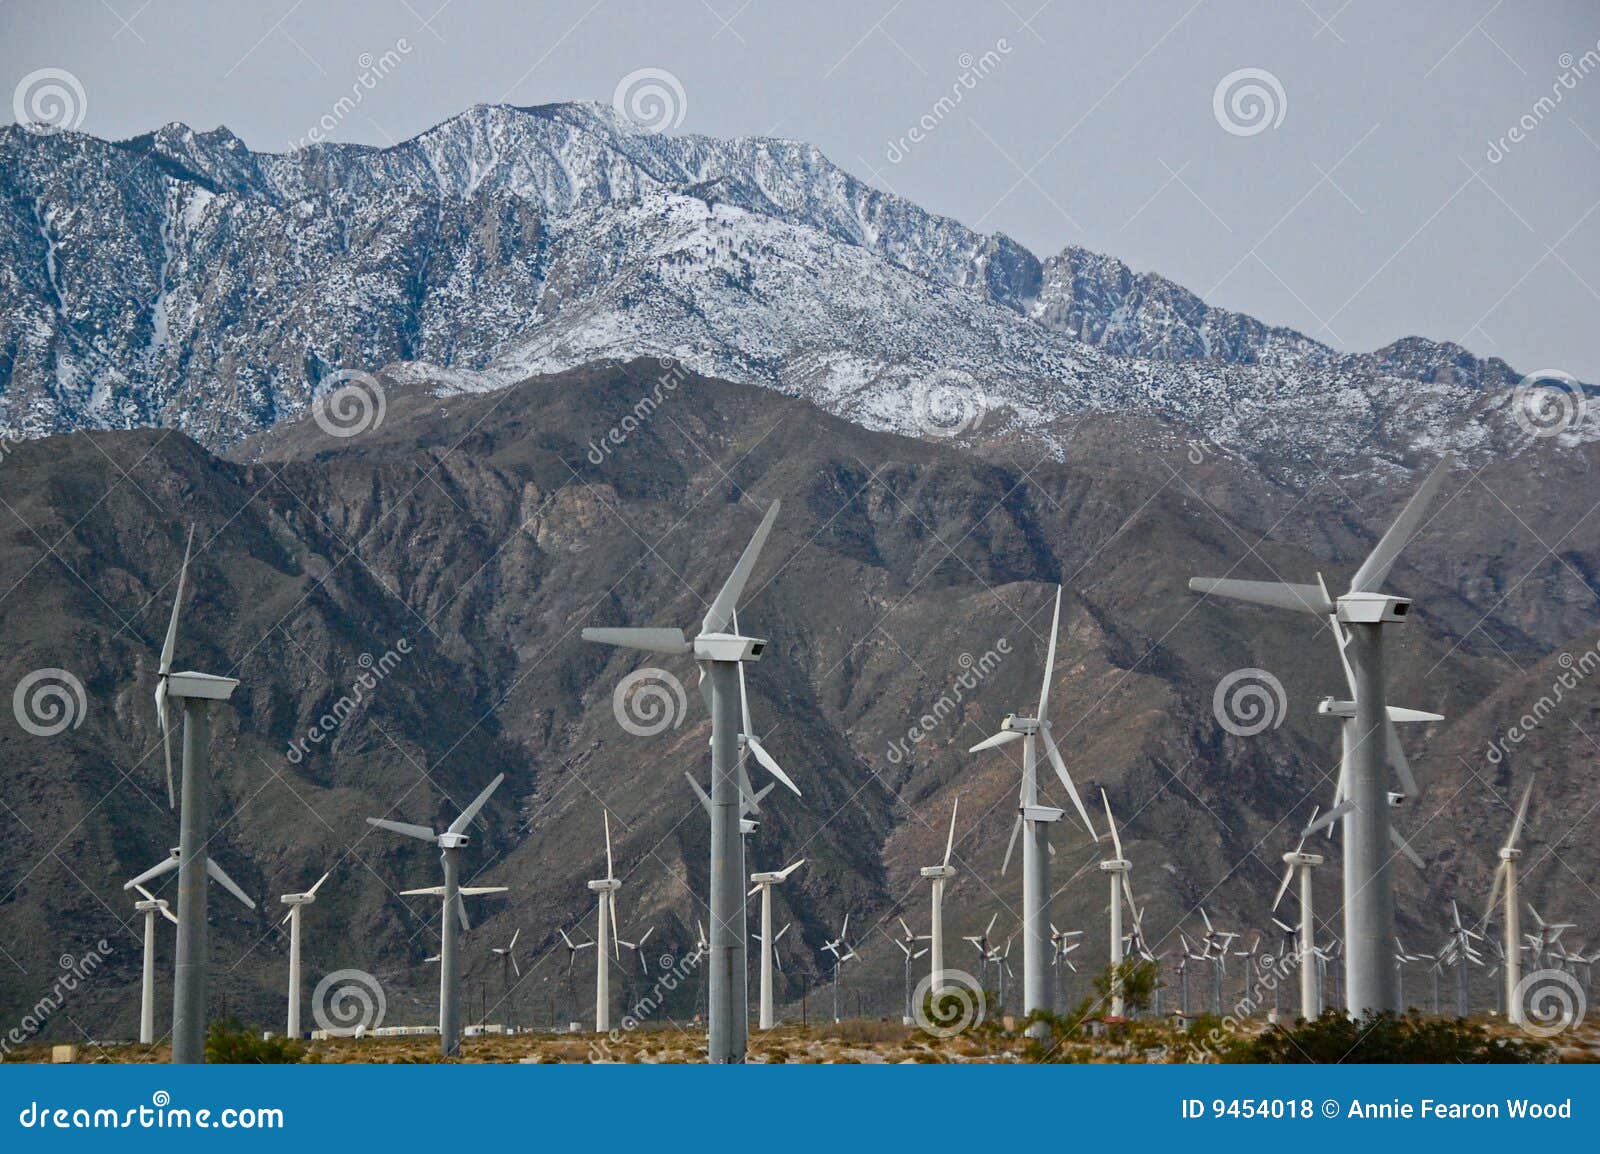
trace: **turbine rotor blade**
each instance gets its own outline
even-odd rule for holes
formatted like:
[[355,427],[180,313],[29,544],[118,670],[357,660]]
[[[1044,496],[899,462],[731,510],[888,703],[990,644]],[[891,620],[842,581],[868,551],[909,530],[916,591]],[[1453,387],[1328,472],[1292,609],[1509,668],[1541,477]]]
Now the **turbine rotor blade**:
[[205,868],[208,875],[249,909],[254,910],[256,905],[222,868],[213,860],[208,857],[205,863]]
[[1397,776],[1402,792],[1409,797],[1418,797],[1418,787],[1392,719],[1385,718],[1385,730],[1386,750],[1389,761]]
[[323,884],[331,874],[331,869],[323,875],[308,891],[308,896],[314,896]]
[[1047,718],[1048,697],[1056,654],[1062,593],[1062,588],[1058,585],[1053,615],[1047,658],[1036,717],[1042,722]]
[[1120,839],[1109,805],[1109,800],[1106,792],[1102,787],[1102,800],[1114,846],[1115,856],[1119,861],[1123,857]]
[[1333,823],[1355,809],[1355,802],[1346,800],[1341,802],[1319,817],[1315,818],[1303,831],[1302,836],[1307,837],[1321,829],[1330,828]]
[[1530,778],[1520,799],[1512,828],[1503,848],[1510,849],[1515,848],[1523,828],[1529,805],[1534,779]]
[[774,499],[732,572],[712,603],[702,621],[702,633],[720,633],[725,631],[731,622],[733,614],[779,511],[780,502]]
[[505,775],[501,773],[496,776],[473,801],[449,826],[447,832],[457,834],[463,832],[471,823],[503,781]]
[[1001,871],[1002,875],[1006,874],[1023,822],[1020,812],[1014,823],[1003,862]]
[[994,735],[969,748],[968,753],[974,753],[1008,744],[1014,741],[1022,739],[1023,735],[1018,732],[1010,730],[1001,730]]
[[170,856],[157,865],[136,876],[124,885],[125,890],[133,888],[161,876],[178,868],[180,862],[176,856]]
[[946,850],[942,864],[947,867],[952,854],[956,822],[959,805],[959,796],[954,801],[947,840]]
[[195,526],[191,524],[185,549],[184,559],[180,569],[178,586],[161,653],[158,674],[164,678],[170,673],[177,639],[181,609],[186,586],[187,567],[190,559]]
[[437,835],[431,828],[411,823],[400,822],[387,819],[366,818],[367,823],[372,826],[431,843],[437,841]]
[[[798,787],[766,750],[757,738],[753,735],[747,735],[747,746],[761,765],[779,781],[797,796],[801,796],[801,792]],[[742,671],[742,662],[739,667]]]
[[1277,910],[1287,890],[1293,879],[1295,868],[1292,864],[1287,866],[1281,883],[1271,907],[1273,911]]
[[1429,505],[1454,463],[1454,453],[1447,452],[1426,478],[1353,577],[1350,588],[1351,592],[1374,592],[1382,585],[1398,556],[1420,525]]
[[1093,840],[1098,842],[1099,838],[1090,820],[1086,809],[1073,783],[1059,750],[1054,742],[1048,724],[1040,721],[1040,733],[1050,761],[1084,823]]
[[681,629],[671,628],[586,627],[580,632],[583,640],[627,648],[674,655],[690,652],[693,648]]
[[1320,616],[1331,615],[1335,607],[1319,587],[1305,584],[1201,577],[1189,580],[1189,588],[1196,592],[1244,601],[1250,603],[1298,611]]

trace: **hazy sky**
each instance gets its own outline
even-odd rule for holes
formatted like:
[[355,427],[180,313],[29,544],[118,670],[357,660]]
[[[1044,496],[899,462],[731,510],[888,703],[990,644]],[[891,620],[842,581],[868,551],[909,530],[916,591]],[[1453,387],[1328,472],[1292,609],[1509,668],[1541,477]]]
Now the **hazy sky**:
[[[405,0],[238,3],[0,0],[0,82],[14,91],[37,69],[64,68],[82,83],[86,131],[118,139],[175,119],[203,129],[224,123],[257,149],[281,150],[304,136],[362,74],[363,55],[410,48],[330,139],[383,145],[404,139],[477,102],[611,101],[620,79],[642,68],[666,69],[682,84],[682,132],[777,135],[808,140],[858,176],[981,229],[1005,231],[1043,256],[1075,243],[1180,281],[1213,303],[1295,327],[1343,349],[1371,349],[1407,333],[1455,340],[1528,371],[1554,368],[1600,382],[1600,4],[1309,0],[1091,3],[698,0],[651,4],[610,0],[540,3]],[[1271,106],[1264,121],[1215,100],[1222,79],[1242,70]],[[966,61],[987,73],[960,88]],[[933,127],[911,142],[908,131],[926,116]],[[959,87],[960,103],[935,104]]]

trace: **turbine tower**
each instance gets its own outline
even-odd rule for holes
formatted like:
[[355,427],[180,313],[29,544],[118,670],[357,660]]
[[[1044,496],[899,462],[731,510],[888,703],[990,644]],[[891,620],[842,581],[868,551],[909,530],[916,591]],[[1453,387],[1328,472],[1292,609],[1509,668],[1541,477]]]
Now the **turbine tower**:
[[291,1039],[301,1038],[301,995],[302,989],[301,966],[301,915],[304,907],[315,901],[317,892],[330,875],[330,871],[324,874],[308,891],[281,895],[281,901],[291,908],[279,924],[289,924],[290,931],[288,1009],[286,1036]]
[[[137,890],[146,899],[135,906],[143,911],[151,901],[157,904],[146,911],[145,978],[141,1011],[141,1041],[147,1031],[153,1037],[153,940],[150,935],[152,912],[157,909],[177,925],[179,945],[183,940],[183,909],[182,872],[186,862],[183,847],[171,847],[167,858],[124,884],[123,890]],[[252,912],[257,906],[223,869],[208,856],[203,856],[195,872],[203,882],[209,876]],[[167,911],[166,902],[153,897],[145,887],[147,883],[176,870],[180,873],[179,915],[174,919]],[[174,995],[175,1001],[173,1047],[176,1055],[177,1040],[176,1027],[178,989],[175,982]],[[191,983],[197,976],[203,991],[205,975],[203,965],[197,975],[191,975]],[[199,1058],[195,1061],[204,1061],[204,1044],[202,1035]],[[200,927],[202,948],[199,956],[203,958],[204,924]],[[185,754],[187,760],[188,748],[186,741]]]
[[460,887],[459,882],[460,851],[471,840],[466,830],[505,778],[499,773],[441,834],[430,827],[386,819],[366,818],[368,824],[440,847],[444,886],[402,891],[402,896],[439,896],[442,902],[440,964],[440,1044],[442,1056],[451,1057],[459,1053],[461,1025],[458,972],[458,929],[471,928],[461,897],[503,892],[508,887]]
[[930,991],[936,998],[944,987],[944,942],[942,904],[947,883],[958,873],[950,864],[959,801],[957,797],[953,804],[945,855],[942,863],[937,866],[923,867],[919,874],[931,881],[931,927],[930,940],[931,962],[931,980]]
[[774,952],[777,940],[772,928],[772,887],[783,882],[804,863],[805,859],[799,859],[779,871],[754,873],[749,877],[753,885],[746,896],[753,896],[760,892],[760,932],[758,936],[761,948],[760,965],[758,1026],[764,1031],[774,1027],[773,998],[774,980],[773,976]]
[[1390,945],[1395,937],[1389,808],[1393,801],[1386,788],[1386,765],[1395,765],[1394,750],[1400,747],[1386,703],[1384,626],[1406,621],[1412,601],[1378,592],[1401,551],[1419,527],[1427,509],[1453,463],[1453,454],[1447,452],[1356,572],[1346,593],[1332,599],[1320,577],[1317,585],[1194,577],[1189,583],[1191,590],[1330,618],[1345,661],[1353,699],[1344,733],[1341,776],[1344,799],[1344,899],[1348,1010],[1354,1016],[1398,1010]]
[[848,925],[851,915],[847,913],[844,919],[839,937],[823,944],[823,948],[834,956],[833,971],[833,1018],[836,1023],[840,1021],[839,986],[839,978],[840,970],[844,962],[857,958],[857,953],[848,941]]
[[135,885],[143,899],[135,903],[135,909],[145,915],[143,946],[143,961],[141,994],[140,1045],[152,1045],[154,1040],[154,1003],[155,919],[157,914],[176,925],[179,919],[169,910],[167,901],[157,898],[141,885]]
[[1295,850],[1282,856],[1286,869],[1272,907],[1273,912],[1277,911],[1291,883],[1298,874],[1299,886],[1300,921],[1298,929],[1298,947],[1300,990],[1300,1017],[1309,1022],[1320,1016],[1320,989],[1313,960],[1315,931],[1313,869],[1326,861],[1322,855],[1304,852],[1304,845],[1316,825],[1317,811],[1314,807],[1308,828],[1302,832]]
[[507,1003],[507,1025],[513,1032],[516,1028],[515,1003],[515,988],[511,982],[512,972],[520,980],[520,967],[515,960],[514,951],[516,943],[520,936],[520,927],[514,931],[512,938],[505,947],[491,947],[491,954],[500,958],[504,997]]
[[155,697],[158,724],[161,730],[169,805],[174,805],[169,699],[176,698],[182,703],[184,722],[181,787],[177,941],[175,967],[171,1061],[182,1064],[203,1062],[206,1030],[207,895],[206,878],[210,860],[204,851],[211,837],[209,805],[210,761],[210,708],[213,701],[227,701],[240,683],[235,679],[198,672],[172,672],[194,530],[191,525],[171,616],[160,657]]
[[1503,947],[1504,1003],[1508,1022],[1520,1026],[1524,1019],[1515,992],[1521,980],[1520,936],[1517,865],[1523,853],[1518,844],[1527,815],[1534,779],[1530,778],[1520,799],[1508,837],[1499,851],[1500,863],[1494,875],[1485,921],[1491,916],[1496,900],[1503,897]]
[[[1048,842],[1049,826],[1063,816],[1063,810],[1040,805],[1037,776],[1038,748],[1040,742],[1092,838],[1099,840],[1052,736],[1047,711],[1057,643],[1062,591],[1058,585],[1046,664],[1036,716],[1028,718],[1007,714],[997,734],[973,746],[968,752],[977,752],[1020,740],[1024,742],[1019,807],[1001,873],[1006,870],[1019,833],[1026,824],[1028,832],[1023,845],[1024,1014],[1053,1009],[1053,972],[1050,961],[1048,905],[1050,889],[1048,855],[1051,850]],[[1040,1022],[1029,1029],[1034,1036],[1041,1037],[1049,1030],[1045,1023]]]
[[1102,800],[1114,849],[1114,858],[1099,862],[1099,868],[1108,875],[1110,890],[1109,911],[1110,919],[1111,1017],[1121,1018],[1126,1015],[1121,971],[1124,945],[1122,903],[1125,897],[1129,916],[1137,920],[1138,912],[1129,877],[1131,862],[1124,858],[1119,836],[1110,807],[1106,790],[1102,789]]
[[620,947],[615,943],[616,915],[615,895],[622,883],[615,878],[608,811],[603,811],[607,871],[604,878],[587,882],[587,889],[597,895],[598,919],[596,938],[597,946],[597,967],[595,1013],[596,1033],[607,1033],[610,1028],[610,963],[614,955],[620,960]]
[[667,654],[692,653],[701,670],[700,688],[712,719],[712,766],[710,862],[710,936],[708,1056],[712,1063],[743,1063],[746,1054],[748,1029],[746,942],[742,818],[748,795],[741,785],[741,749],[749,750],[760,764],[798,795],[799,791],[746,728],[741,742],[742,711],[737,687],[743,663],[758,661],[768,642],[738,634],[734,613],[780,508],[774,500],[734,568],[704,616],[699,634],[690,642],[678,628],[584,628],[582,635],[585,640]]

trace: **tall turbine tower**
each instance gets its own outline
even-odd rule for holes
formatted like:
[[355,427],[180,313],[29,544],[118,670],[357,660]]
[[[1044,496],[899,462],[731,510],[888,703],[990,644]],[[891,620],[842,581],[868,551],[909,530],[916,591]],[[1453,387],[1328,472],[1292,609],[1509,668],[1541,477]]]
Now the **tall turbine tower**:
[[1298,874],[1300,914],[1298,951],[1300,987],[1301,1017],[1308,1022],[1316,1019],[1321,1012],[1316,967],[1313,960],[1315,948],[1314,892],[1312,870],[1325,862],[1322,855],[1303,852],[1305,843],[1316,823],[1317,812],[1314,808],[1311,818],[1311,825],[1301,833],[1296,849],[1283,855],[1286,869],[1272,907],[1274,912],[1278,909],[1291,883]]
[[[1019,810],[1001,872],[1005,872],[1019,833],[1025,825],[1029,831],[1023,845],[1024,1014],[1053,1009],[1053,971],[1050,962],[1048,903],[1050,890],[1048,833],[1050,825],[1061,818],[1064,811],[1039,804],[1037,774],[1038,746],[1041,739],[1050,761],[1093,839],[1099,840],[1050,732],[1047,710],[1059,629],[1061,590],[1058,585],[1046,664],[1036,716],[1031,719],[1010,714],[1003,719],[1000,732],[970,748],[973,753],[1019,740],[1024,741]],[[1042,1038],[1048,1028],[1042,1021],[1029,1030]]]
[[172,672],[172,668],[194,531],[191,525],[172,613],[161,653],[155,695],[158,721],[162,736],[169,804],[173,802],[169,699],[176,698],[182,703],[184,720],[181,795],[177,930],[171,1059],[172,1063],[203,1063],[206,1030],[207,892],[206,882],[208,859],[205,848],[211,838],[209,804],[210,762],[210,706],[213,701],[227,701],[240,683],[235,679],[197,672]]
[[936,997],[944,987],[944,942],[942,904],[947,884],[958,872],[950,865],[957,814],[959,809],[959,797],[953,803],[945,855],[939,866],[922,867],[919,874],[931,881],[931,929],[930,933],[931,973],[930,992]]
[[291,1039],[301,1038],[301,997],[302,989],[301,966],[301,915],[304,907],[315,901],[317,892],[330,875],[331,871],[322,876],[308,891],[281,895],[281,901],[291,908],[279,924],[289,924],[290,931],[288,1009],[286,1036]]
[[154,1005],[155,919],[158,914],[175,925],[179,920],[170,912],[167,902],[156,897],[141,885],[135,887],[143,899],[135,903],[135,909],[145,915],[144,924],[142,980],[141,991],[140,1045],[152,1045],[154,1040]]
[[1346,727],[1341,775],[1349,808],[1344,811],[1344,898],[1348,1010],[1357,1018],[1371,1011],[1398,1011],[1390,946],[1395,936],[1388,793],[1386,772],[1398,743],[1387,708],[1384,666],[1384,626],[1405,621],[1411,608],[1410,600],[1378,592],[1399,554],[1421,524],[1426,510],[1452,465],[1454,457],[1447,452],[1353,576],[1348,592],[1333,600],[1320,579],[1317,585],[1207,578],[1191,579],[1191,590],[1330,618],[1348,666],[1353,700],[1350,722]]
[[1122,914],[1122,903],[1125,897],[1130,917],[1137,918],[1138,913],[1129,878],[1131,863],[1124,856],[1106,792],[1102,788],[1102,800],[1114,848],[1114,858],[1099,862],[1099,868],[1108,874],[1110,889],[1109,911],[1110,917],[1110,961],[1112,980],[1111,1016],[1121,1018],[1126,1015],[1121,970],[1124,942]]
[[779,871],[753,873],[750,878],[753,885],[746,896],[753,896],[760,892],[760,931],[759,938],[761,947],[759,993],[759,1011],[758,1024],[760,1029],[769,1030],[774,1027],[773,1004],[773,977],[774,951],[777,940],[772,928],[772,887],[783,882],[804,863],[805,859],[799,859]]
[[743,842],[740,825],[746,798],[740,784],[741,744],[759,763],[798,795],[799,791],[749,732],[740,742],[742,714],[738,688],[741,664],[759,660],[767,641],[740,635],[733,623],[734,613],[778,512],[780,504],[774,500],[732,572],[704,616],[699,634],[690,642],[678,628],[584,628],[585,640],[668,654],[692,653],[701,670],[701,692],[712,718],[712,764],[710,864],[711,894],[708,1055],[713,1063],[742,1063],[746,1055],[748,1028]]
[[622,884],[615,876],[609,826],[609,812],[603,810],[603,815],[607,872],[605,878],[587,882],[587,888],[597,895],[598,919],[596,938],[597,946],[597,967],[595,1013],[596,1033],[607,1033],[610,1028],[610,962],[614,956],[620,958],[620,948],[615,944],[616,920],[615,894]]
[[1499,851],[1500,863],[1495,872],[1485,919],[1491,917],[1496,899],[1503,897],[1503,948],[1504,1002],[1508,1021],[1516,1025],[1522,1025],[1523,1015],[1515,991],[1521,980],[1520,934],[1517,875],[1517,862],[1523,853],[1518,845],[1530,802],[1534,779],[1530,778],[1520,799],[1508,837]]
[[470,926],[461,897],[504,892],[506,887],[459,887],[460,851],[471,840],[466,831],[503,780],[505,775],[499,774],[441,834],[426,826],[384,819],[366,818],[368,824],[440,847],[444,886],[402,891],[403,896],[439,896],[442,900],[440,966],[440,1054],[449,1058],[459,1053],[461,1023],[458,972],[458,925],[463,930]]

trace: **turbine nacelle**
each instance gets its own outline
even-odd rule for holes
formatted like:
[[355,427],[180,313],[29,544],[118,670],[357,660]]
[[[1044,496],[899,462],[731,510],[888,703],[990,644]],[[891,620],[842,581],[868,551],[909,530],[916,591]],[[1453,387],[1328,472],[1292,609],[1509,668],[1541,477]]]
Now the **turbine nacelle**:
[[1501,847],[1498,852],[1500,859],[1507,862],[1519,859],[1523,856],[1523,851],[1519,848]]
[[693,639],[693,656],[698,661],[745,662],[758,661],[767,643],[765,639],[754,638],[732,633],[702,633]]
[[945,865],[921,867],[920,876],[931,879],[946,879],[955,877],[957,873],[956,867]]
[[1374,592],[1354,591],[1338,597],[1335,602],[1335,615],[1341,623],[1375,624],[1402,621],[1407,617],[1412,604],[1411,599]]
[[1290,866],[1303,866],[1314,867],[1322,865],[1325,860],[1324,855],[1291,851],[1283,854],[1281,859]]
[[1037,718],[1022,717],[1015,714],[1007,714],[1002,720],[1000,728],[1005,731],[1015,732],[1023,735],[1039,732],[1040,724]]
[[1131,861],[1119,858],[1100,861],[1098,868],[1103,872],[1116,873],[1125,873],[1131,870]]
[[470,840],[470,835],[464,833],[447,831],[437,835],[436,840],[441,849],[458,849],[467,845]]
[[613,892],[620,890],[622,883],[615,879],[590,880],[586,884],[589,891],[598,893],[605,892]]

